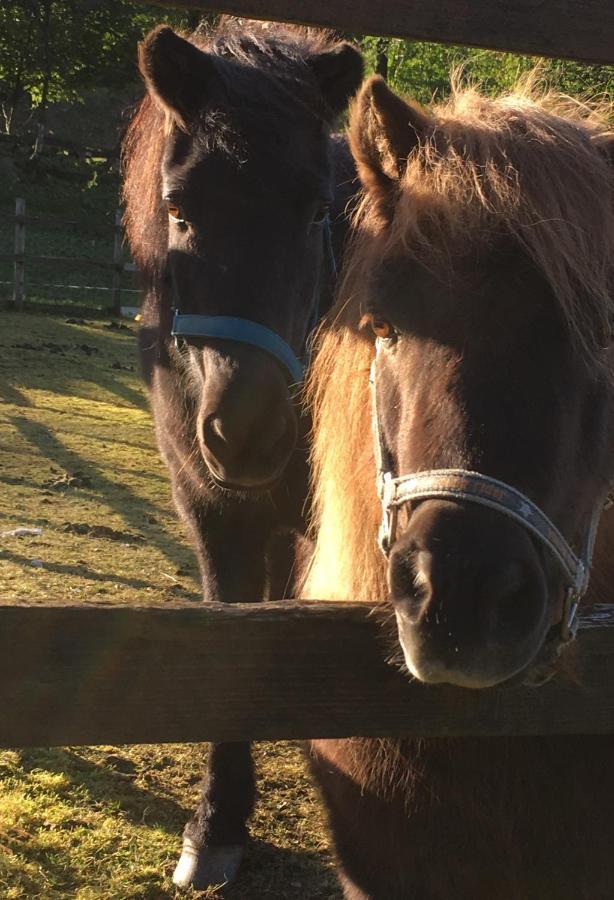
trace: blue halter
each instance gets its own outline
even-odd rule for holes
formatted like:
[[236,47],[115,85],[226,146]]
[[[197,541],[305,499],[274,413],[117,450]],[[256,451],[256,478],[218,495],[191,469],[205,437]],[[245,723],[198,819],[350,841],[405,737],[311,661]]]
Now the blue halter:
[[[212,316],[193,314],[182,314],[176,307],[170,335],[176,338],[213,338],[236,341],[260,348],[276,359],[288,374],[290,383],[298,383],[302,382],[309,355],[309,339],[317,324],[319,311],[319,305],[316,299],[307,332],[303,360],[299,359],[291,348],[281,336],[266,326],[246,318],[230,316]],[[327,216],[324,222],[324,237],[333,275],[336,276],[337,272],[332,241],[330,220]]]
[[304,364],[298,359],[290,347],[276,332],[254,321],[239,317],[182,314],[175,310],[171,332],[171,336],[186,338],[214,338],[231,340],[258,347],[276,358],[290,376],[291,382],[301,382],[304,375]]

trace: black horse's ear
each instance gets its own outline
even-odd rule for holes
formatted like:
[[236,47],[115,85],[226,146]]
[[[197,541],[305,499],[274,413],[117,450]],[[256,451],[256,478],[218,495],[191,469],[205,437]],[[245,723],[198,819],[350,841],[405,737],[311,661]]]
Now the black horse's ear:
[[408,157],[428,132],[433,123],[431,117],[416,104],[407,103],[391,91],[380,76],[374,76],[366,82],[357,98],[350,119],[350,143],[361,180],[366,188],[388,188],[394,185],[404,173]]
[[350,99],[357,91],[362,81],[364,69],[363,58],[358,50],[348,43],[341,43],[330,49],[314,55],[308,60],[308,64],[313,71],[327,105],[335,117],[344,110]]
[[171,113],[181,127],[186,128],[203,105],[203,98],[209,82],[216,77],[214,63],[211,57],[177,34],[169,26],[159,26],[149,33],[139,47],[139,68],[151,95],[162,107]]

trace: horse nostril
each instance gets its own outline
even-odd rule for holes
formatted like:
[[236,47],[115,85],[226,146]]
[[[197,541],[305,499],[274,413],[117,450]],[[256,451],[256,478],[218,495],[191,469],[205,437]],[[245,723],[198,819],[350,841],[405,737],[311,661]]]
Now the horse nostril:
[[431,554],[425,551],[418,551],[412,560],[403,554],[393,554],[390,575],[391,598],[394,604],[400,608],[410,624],[416,625],[429,614],[429,606],[432,590],[430,579]]
[[236,455],[239,449],[237,445],[237,438],[232,436],[232,432],[229,428],[228,423],[224,423],[221,417],[211,414],[204,420],[202,428],[202,437],[204,445],[208,452],[219,461],[225,464],[229,463]]
[[501,567],[498,572],[489,579],[487,595],[492,599],[488,612],[492,633],[503,638],[508,638],[516,634],[520,636],[532,628],[536,609],[539,608],[538,599],[540,592],[540,583],[520,560],[512,560]]
[[282,439],[285,435],[288,429],[288,421],[286,415],[281,411],[266,425],[261,436],[260,447],[261,452],[267,452],[273,449]]
[[213,477],[221,482],[249,486],[269,482],[280,473],[296,443],[298,427],[292,410],[284,408],[281,404],[262,410],[246,404],[221,414],[219,409],[203,416],[200,427],[200,441],[205,463]]
[[227,443],[226,437],[224,432],[223,423],[221,419],[215,416],[210,422],[210,428],[214,435],[226,443]]

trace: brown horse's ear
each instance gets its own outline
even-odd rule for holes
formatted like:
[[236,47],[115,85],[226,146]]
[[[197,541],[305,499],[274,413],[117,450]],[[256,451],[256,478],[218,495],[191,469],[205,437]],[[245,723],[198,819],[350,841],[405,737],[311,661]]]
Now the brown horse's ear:
[[362,183],[367,188],[390,188],[399,180],[405,170],[408,157],[428,131],[433,120],[416,105],[407,103],[390,90],[381,76],[374,76],[366,82],[358,96],[351,115],[350,124],[350,143]]
[[167,26],[159,26],[149,33],[139,47],[139,68],[149,91],[156,102],[170,113],[183,128],[187,128],[189,123],[203,106],[203,99],[208,83],[216,76],[213,60],[208,55],[180,36]]
[[344,110],[350,99],[357,91],[362,81],[364,70],[363,58],[357,49],[348,43],[341,43],[333,48],[314,55],[308,60],[308,64],[314,73],[325,101],[334,118]]

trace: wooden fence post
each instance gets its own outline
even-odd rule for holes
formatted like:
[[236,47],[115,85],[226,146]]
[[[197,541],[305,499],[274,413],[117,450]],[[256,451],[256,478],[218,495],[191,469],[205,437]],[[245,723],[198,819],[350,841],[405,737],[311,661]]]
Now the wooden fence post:
[[115,218],[115,228],[113,254],[113,259],[114,267],[112,277],[112,310],[115,315],[121,316],[121,300],[120,295],[121,291],[122,263],[122,242],[123,238],[122,221],[122,212],[117,208]]
[[25,222],[26,203],[24,198],[16,198],[15,209],[15,236],[14,259],[14,287],[13,302],[16,308],[21,311],[23,308],[25,297]]

